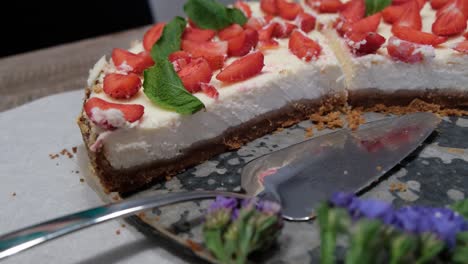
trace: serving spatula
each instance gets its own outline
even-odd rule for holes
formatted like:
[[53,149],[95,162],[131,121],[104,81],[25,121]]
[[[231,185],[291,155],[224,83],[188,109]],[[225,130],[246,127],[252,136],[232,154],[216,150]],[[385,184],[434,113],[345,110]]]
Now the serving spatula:
[[378,179],[418,147],[432,132],[440,121],[435,115],[427,113],[416,113],[398,117],[389,118],[364,125],[356,132],[344,130],[314,138],[258,158],[250,162],[244,167],[241,178],[241,185],[247,194],[213,191],[198,191],[166,194],[126,200],[90,209],[51,220],[9,233],[0,237],[0,260],[44,242],[105,221],[130,215],[152,208],[186,201],[211,198],[219,195],[243,198],[255,196],[276,201],[282,205],[283,217],[290,220],[308,220],[314,217],[314,209],[320,201],[326,200],[336,191],[358,192]]

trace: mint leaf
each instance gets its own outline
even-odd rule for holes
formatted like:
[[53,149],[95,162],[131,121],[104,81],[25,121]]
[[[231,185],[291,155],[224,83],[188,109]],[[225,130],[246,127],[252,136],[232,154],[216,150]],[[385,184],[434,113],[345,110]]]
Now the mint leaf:
[[204,105],[199,99],[188,92],[184,87],[182,82],[175,71],[171,62],[166,59],[157,60],[155,66],[145,70],[143,88],[144,86],[144,92],[151,101],[157,105],[168,110],[174,111],[181,114],[191,114],[196,112],[205,107]]
[[242,25],[246,23],[247,19],[243,13],[239,10],[235,8],[227,8],[216,0],[189,0],[184,6],[184,10],[188,17],[199,27],[203,29],[210,29],[219,30],[225,28],[230,25],[234,23]]
[[152,48],[151,53],[152,59],[156,62],[163,59],[167,59],[170,54],[176,51],[180,50],[181,42],[181,38],[187,23],[185,19],[180,17],[176,17],[164,27],[163,33],[160,38],[157,42]]
[[365,1],[366,7],[366,16],[369,16],[379,12],[383,10],[383,9],[391,4],[391,0],[367,0]]

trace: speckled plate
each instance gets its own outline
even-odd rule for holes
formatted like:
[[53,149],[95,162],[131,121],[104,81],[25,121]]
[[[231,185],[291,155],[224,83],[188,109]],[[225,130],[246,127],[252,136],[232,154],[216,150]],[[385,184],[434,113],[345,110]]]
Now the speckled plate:
[[[412,204],[442,206],[465,197],[465,190],[468,190],[468,117],[462,118],[444,118],[434,134],[417,150],[391,171],[380,181],[372,186],[364,195],[392,202],[397,206]],[[224,153],[163,183],[158,184],[147,190],[133,196],[152,195],[173,192],[196,190],[217,190],[240,191],[240,173],[244,164],[257,157],[302,141],[311,133],[305,130],[313,125],[310,121],[305,121],[294,126],[258,139],[235,151]],[[201,232],[201,218],[210,201],[191,202],[154,209],[129,219],[138,229],[149,235],[163,236],[175,242],[176,249],[199,257],[210,262],[215,262],[203,247]],[[277,263],[315,263],[318,257],[319,235],[316,221],[295,223],[287,222],[276,246],[265,256],[261,256],[254,262]],[[383,118],[383,114],[365,113],[367,122]],[[331,132],[331,130],[314,131],[313,136]]]

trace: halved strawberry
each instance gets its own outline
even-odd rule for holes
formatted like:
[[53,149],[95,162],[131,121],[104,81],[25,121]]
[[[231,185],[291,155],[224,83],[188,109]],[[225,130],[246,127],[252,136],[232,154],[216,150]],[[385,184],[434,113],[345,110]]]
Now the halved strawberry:
[[128,72],[131,72],[139,74],[143,72],[145,69],[155,64],[151,57],[149,52],[145,51],[138,54],[135,54],[123,49],[115,48],[112,52],[112,60],[115,66],[121,70]]
[[182,34],[182,39],[194,41],[199,42],[204,42],[209,41],[216,35],[216,31],[207,29],[201,29],[189,27],[187,27],[184,31],[183,36]]
[[448,0],[450,1],[436,12],[436,18],[438,17],[442,14],[447,11],[451,11],[453,8],[457,8],[458,9],[462,12],[465,17],[468,17],[468,0]]
[[84,105],[84,109],[88,117],[96,124],[106,129],[112,130],[122,125],[119,120],[107,120],[105,115],[101,115],[95,116],[97,114],[95,109],[103,111],[114,109],[121,111],[125,120],[132,123],[138,120],[143,116],[144,112],[144,106],[137,104],[121,104],[108,102],[97,97],[93,97],[86,101]]
[[392,24],[398,20],[399,19],[406,8],[406,4],[402,5],[395,5],[389,6],[382,10],[382,16],[384,21],[390,24]]
[[275,29],[278,24],[277,22],[273,22],[263,27],[262,29],[258,30],[259,36],[259,40],[262,41],[267,41],[272,39],[274,34]]
[[431,0],[430,3],[431,7],[436,10],[440,9],[441,8],[449,2],[451,0]]
[[345,21],[349,23],[353,23],[358,21],[365,17],[365,12],[366,8],[365,5],[364,0],[352,0],[343,5],[343,6],[339,13],[340,17]]
[[462,53],[468,54],[468,40],[465,40],[456,44],[455,45],[453,48],[453,49]]
[[205,58],[208,62],[212,70],[216,70],[222,68],[225,59],[227,55],[228,49],[228,44],[226,41],[212,42],[205,42],[201,43],[188,40],[182,40],[182,50],[186,51],[196,58],[201,57]]
[[316,17],[311,14],[305,13],[306,12],[302,12],[297,16],[296,21],[296,23],[299,28],[306,33],[308,33],[314,29],[315,27],[316,21]]
[[385,38],[379,34],[374,32],[358,32],[350,31],[345,34],[345,42],[350,48],[353,53],[357,55],[363,55],[372,54],[376,52],[385,42]]
[[422,26],[422,21],[419,8],[417,3],[416,1],[412,1],[405,5],[405,7],[406,7],[400,17],[393,25],[400,26],[404,26],[412,28],[416,30],[421,30]]
[[207,61],[203,57],[194,59],[177,73],[181,80],[186,90],[192,93],[197,92],[201,90],[201,83],[209,83],[212,77],[213,73]]
[[269,40],[259,41],[258,49],[262,51],[271,50],[271,49],[275,49],[279,48],[279,44],[276,40],[272,39]]
[[297,27],[296,25],[286,22],[282,23],[276,23],[276,25],[273,32],[273,37],[278,38],[287,38],[291,35],[292,31],[296,29]]
[[234,5],[234,6],[242,11],[247,18],[250,18],[252,14],[252,13],[251,9],[249,5],[243,1],[238,0]]
[[397,26],[393,26],[395,27],[392,27],[392,32],[397,38],[415,43],[421,44],[428,45],[436,46],[446,41],[448,39],[445,37],[441,37],[430,33],[418,31],[408,27]]
[[218,99],[219,95],[219,93],[217,89],[212,85],[207,83],[200,83],[201,91],[209,97],[214,99]]
[[168,58],[170,62],[172,62],[173,65],[176,72],[178,72],[183,68],[188,65],[191,61],[191,55],[184,51],[177,51],[171,54],[170,54]]
[[455,3],[451,2],[445,6],[441,9],[439,11],[435,21],[432,25],[432,32],[437,35],[447,36],[456,35],[462,33],[466,29],[467,25],[467,19],[460,8],[457,7]]
[[291,36],[288,43],[290,51],[300,59],[302,59],[308,62],[314,59],[314,60],[318,58],[321,52],[321,47],[318,43],[306,36],[298,30],[294,30]]
[[270,15],[275,15],[278,13],[278,9],[276,4],[276,0],[260,0],[260,7],[263,12]]
[[244,28],[248,29],[259,30],[264,26],[267,24],[267,23],[263,17],[252,17],[248,19],[248,20],[244,26]]
[[261,52],[257,51],[247,55],[235,61],[229,65],[224,68],[216,77],[219,80],[223,82],[236,82],[245,80],[254,76],[260,73],[264,66],[264,56]]
[[105,76],[103,83],[103,89],[106,94],[113,98],[118,99],[128,99],[135,95],[139,90],[141,86],[141,80],[139,76],[133,73],[129,73],[128,75],[114,73],[110,73]]
[[375,14],[367,17],[360,20],[356,22],[351,26],[350,30],[354,32],[376,32],[379,25],[382,16],[379,12]]
[[286,0],[276,0],[277,9],[280,17],[287,20],[294,20],[301,11],[302,13],[302,7],[297,3],[293,2],[289,2]]
[[468,39],[468,32],[467,32],[463,35],[465,38],[466,39]]
[[259,39],[258,32],[255,30],[250,29],[246,29],[245,31],[240,34],[240,35],[229,40],[228,41],[229,45],[228,48],[228,52],[229,56],[243,56],[247,54],[257,46]]
[[220,31],[218,34],[219,39],[223,40],[227,40],[234,37],[239,35],[240,34],[244,31],[242,27],[238,24],[232,24],[232,25]]
[[155,43],[158,41],[162,34],[165,26],[165,23],[161,22],[156,24],[149,29],[144,35],[143,40],[143,45],[145,49],[145,50],[150,51]]
[[428,45],[423,45],[417,44],[403,40],[397,38],[392,36],[388,41],[387,50],[392,59],[408,63],[415,63],[423,61],[427,57],[434,57],[434,50],[432,46]]
[[393,0],[392,3],[392,5],[396,6],[401,5],[407,4],[408,2],[415,1],[417,2],[419,9],[422,9],[426,2],[426,0]]
[[343,3],[339,0],[307,0],[306,3],[312,8],[316,10],[320,13],[335,13],[339,11],[343,6]]

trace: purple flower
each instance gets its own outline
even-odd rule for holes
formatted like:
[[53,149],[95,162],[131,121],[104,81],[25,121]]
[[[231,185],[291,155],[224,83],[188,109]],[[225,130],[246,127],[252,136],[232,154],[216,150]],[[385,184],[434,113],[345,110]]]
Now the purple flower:
[[357,199],[357,197],[352,193],[336,192],[332,197],[330,201],[334,206],[338,207],[342,207],[347,208],[353,201]]
[[281,210],[281,206],[278,203],[266,200],[258,200],[256,204],[256,209],[261,212],[264,213],[273,215],[274,214],[279,214]]
[[364,217],[371,219],[381,219],[384,223],[389,224],[393,221],[393,209],[391,204],[382,201],[376,200],[361,200],[356,205],[356,210]]
[[225,209],[232,210],[238,206],[238,200],[235,198],[225,197],[221,196],[217,196],[215,201],[213,202],[208,210],[209,213],[220,209]]

